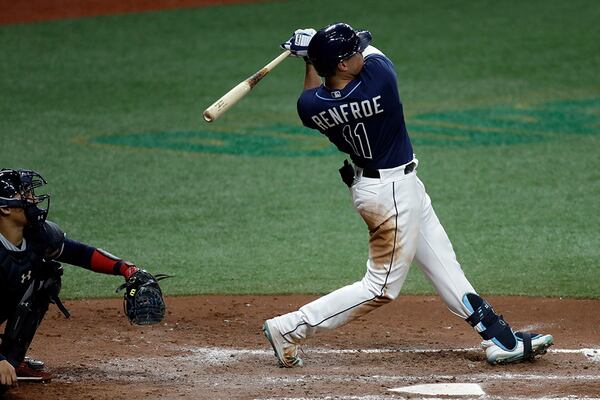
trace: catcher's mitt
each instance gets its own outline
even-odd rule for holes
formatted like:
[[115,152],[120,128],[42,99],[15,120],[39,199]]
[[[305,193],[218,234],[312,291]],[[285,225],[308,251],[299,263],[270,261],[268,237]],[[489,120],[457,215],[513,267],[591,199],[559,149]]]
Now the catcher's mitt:
[[165,305],[160,287],[158,281],[171,276],[160,274],[155,277],[144,270],[138,270],[123,284],[117,288],[117,292],[125,288],[124,301],[124,311],[131,323],[138,325],[149,325],[161,322],[164,317],[165,311]]

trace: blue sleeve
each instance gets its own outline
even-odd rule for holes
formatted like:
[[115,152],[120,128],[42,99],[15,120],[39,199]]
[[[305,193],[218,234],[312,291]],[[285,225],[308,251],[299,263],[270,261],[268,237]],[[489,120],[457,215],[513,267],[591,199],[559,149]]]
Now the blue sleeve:
[[361,76],[364,80],[374,82],[393,84],[396,85],[397,78],[395,68],[393,64],[386,56],[379,54],[370,54],[365,60],[365,62]]
[[62,253],[56,258],[57,261],[66,263],[72,265],[82,267],[87,269],[91,269],[91,261],[95,248],[89,246],[85,244],[66,238],[64,242]]
[[311,98],[315,95],[317,88],[313,89],[308,89],[302,92],[297,102],[297,112],[304,126],[313,129],[318,129],[314,122],[309,117],[310,114],[309,111],[311,104]]

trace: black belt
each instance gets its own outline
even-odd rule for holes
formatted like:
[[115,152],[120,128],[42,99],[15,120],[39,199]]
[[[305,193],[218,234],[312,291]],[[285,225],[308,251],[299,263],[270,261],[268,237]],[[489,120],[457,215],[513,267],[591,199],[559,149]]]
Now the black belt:
[[[380,175],[379,170],[375,169],[364,168],[362,172],[362,176],[368,178],[380,178]],[[407,164],[405,168],[404,169],[404,173],[405,175],[410,173],[413,172],[414,168],[416,167],[416,163],[414,162],[410,162],[412,163]]]

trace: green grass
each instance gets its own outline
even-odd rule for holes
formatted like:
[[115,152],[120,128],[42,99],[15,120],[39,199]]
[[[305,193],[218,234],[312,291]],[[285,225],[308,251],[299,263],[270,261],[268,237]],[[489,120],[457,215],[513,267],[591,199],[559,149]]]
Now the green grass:
[[[419,171],[468,277],[481,293],[587,297],[600,297],[600,161],[600,111],[597,105],[581,113],[562,107],[565,125],[539,122],[537,129],[524,124],[507,128],[473,124],[470,113],[463,121],[423,123],[422,116],[437,113],[456,115],[470,110],[543,109],[553,102],[600,99],[600,27],[600,7],[595,1],[461,2],[377,1],[366,10],[364,1],[327,1],[327,13],[321,1],[264,3],[0,26],[0,166],[38,169],[49,181],[52,198],[51,218],[62,226],[72,238],[99,246],[154,271],[177,275],[163,284],[166,294],[241,293],[323,293],[361,278],[367,254],[367,233],[336,173],[343,156],[327,150],[327,140],[291,129],[300,125],[294,108],[302,83],[303,62],[288,59],[259,84],[253,93],[211,126],[202,121],[201,111],[214,100],[278,54],[278,46],[296,27],[321,26],[340,20],[372,31],[375,45],[387,53],[397,67],[401,95],[420,164]],[[288,138],[317,147],[325,156],[261,153],[259,144],[249,155],[189,151],[209,139],[203,133],[175,150],[104,143],[102,138],[134,134],[201,131],[252,137]],[[119,279],[68,267],[62,291],[70,298],[112,296]],[[481,143],[451,144],[467,130],[528,139]],[[416,268],[412,270],[402,293],[432,293],[432,289]],[[585,128],[568,130],[571,116],[579,115]],[[427,140],[439,126],[446,141]]]

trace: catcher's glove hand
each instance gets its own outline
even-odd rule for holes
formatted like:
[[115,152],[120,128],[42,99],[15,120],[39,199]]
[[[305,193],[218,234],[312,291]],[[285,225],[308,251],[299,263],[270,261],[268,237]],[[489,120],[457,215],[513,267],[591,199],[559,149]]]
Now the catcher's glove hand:
[[138,270],[123,284],[117,288],[117,292],[125,288],[124,301],[124,311],[131,323],[138,325],[149,325],[161,322],[165,314],[165,305],[161,290],[158,281],[169,277],[169,275],[160,274],[155,277],[144,270]]

